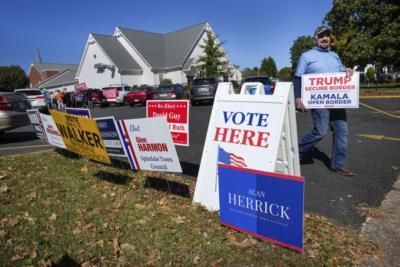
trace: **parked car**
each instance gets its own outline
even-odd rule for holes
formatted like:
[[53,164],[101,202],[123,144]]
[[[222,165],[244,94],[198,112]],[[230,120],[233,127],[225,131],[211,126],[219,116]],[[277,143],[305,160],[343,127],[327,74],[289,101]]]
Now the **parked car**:
[[89,87],[87,94],[89,97],[90,95],[93,105],[99,104],[97,105],[100,105],[102,107],[108,106],[108,101],[105,97],[102,90],[98,89],[90,89]]
[[15,89],[14,92],[17,92],[25,94],[28,98],[31,104],[31,107],[34,109],[38,109],[41,111],[46,111],[48,110],[48,106],[46,97],[43,95],[41,90],[33,88],[28,88],[24,89]]
[[156,89],[152,91],[152,99],[156,100],[161,99],[159,100],[166,99],[180,99],[183,97],[184,89],[182,85],[178,84],[173,84],[169,85],[161,85]]
[[135,105],[136,104],[145,104],[147,100],[153,99],[152,98],[152,91],[154,91],[154,88],[150,86],[142,86],[138,87],[135,87],[131,90],[133,91],[128,92],[127,97],[127,102],[131,107]]
[[21,126],[28,125],[31,123],[27,114],[25,110],[32,108],[28,97],[24,94],[16,92],[0,92],[0,134],[4,133],[6,130],[10,130]]
[[123,105],[127,104],[127,95],[132,89],[130,86],[123,84],[119,85],[111,85],[107,87],[102,88],[103,94],[106,99],[107,99],[108,103],[113,103],[121,105]]
[[[270,78],[266,76],[254,76],[250,77],[247,77],[242,80],[241,86],[241,88],[243,84],[249,82],[259,82],[263,84],[264,86],[264,90],[265,94],[273,94],[274,90],[274,86],[273,86]],[[250,87],[249,89],[249,93],[252,94],[254,94],[256,89],[256,87]]]
[[191,91],[191,95],[190,97],[192,105],[195,105],[202,101],[212,101],[214,100],[216,91],[218,86],[219,80],[218,78],[213,77],[211,78],[197,78],[193,80],[192,88]]

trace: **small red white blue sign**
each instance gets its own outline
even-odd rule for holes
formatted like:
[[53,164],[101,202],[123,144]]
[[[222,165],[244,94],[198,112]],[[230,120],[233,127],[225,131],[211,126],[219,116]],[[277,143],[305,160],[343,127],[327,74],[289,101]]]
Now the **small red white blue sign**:
[[236,230],[250,234],[262,240],[302,252],[303,248],[304,194],[304,178],[299,176],[294,176],[276,173],[259,171],[235,166],[231,160],[231,162],[219,160],[218,170],[219,184],[220,216],[220,223]]

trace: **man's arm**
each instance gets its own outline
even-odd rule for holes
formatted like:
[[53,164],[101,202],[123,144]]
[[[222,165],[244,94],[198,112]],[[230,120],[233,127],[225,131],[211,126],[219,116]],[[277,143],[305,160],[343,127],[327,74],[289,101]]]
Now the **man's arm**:
[[294,81],[294,86],[295,102],[295,106],[296,110],[300,111],[301,112],[306,112],[307,110],[305,108],[301,99],[301,77],[299,77],[295,76]]

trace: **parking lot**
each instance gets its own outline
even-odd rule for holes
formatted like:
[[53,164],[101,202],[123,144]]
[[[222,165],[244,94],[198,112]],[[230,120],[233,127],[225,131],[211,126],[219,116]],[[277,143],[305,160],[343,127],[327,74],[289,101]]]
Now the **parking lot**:
[[[348,117],[350,133],[349,142],[348,166],[356,173],[356,177],[344,177],[332,172],[327,168],[326,164],[331,152],[331,137],[327,137],[319,144],[314,156],[314,164],[302,165],[301,171],[306,180],[305,191],[305,211],[325,216],[341,224],[358,229],[364,219],[361,215],[360,209],[364,207],[377,207],[390,189],[400,173],[400,98],[393,99],[362,99],[360,109],[348,110]],[[183,174],[190,179],[195,179],[198,171],[212,105],[200,105],[190,108],[190,147],[176,146],[183,170]],[[11,131],[0,137],[0,156],[48,149],[52,147],[42,143],[35,136],[32,126],[26,126]],[[95,117],[114,115],[116,119],[125,119],[145,117],[145,106],[113,106],[106,108],[94,108],[91,113]],[[297,113],[297,121],[299,138],[312,127],[309,113]]]

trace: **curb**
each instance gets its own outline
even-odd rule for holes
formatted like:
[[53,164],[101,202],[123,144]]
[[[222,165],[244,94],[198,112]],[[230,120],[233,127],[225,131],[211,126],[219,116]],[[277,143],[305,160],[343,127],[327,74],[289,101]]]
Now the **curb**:
[[363,225],[362,224],[361,235],[378,244],[383,249],[384,253],[382,258],[365,259],[359,266],[400,266],[400,212],[400,176],[399,176],[392,189],[386,196],[384,200],[382,201],[380,209],[383,215],[379,218],[368,217]]

